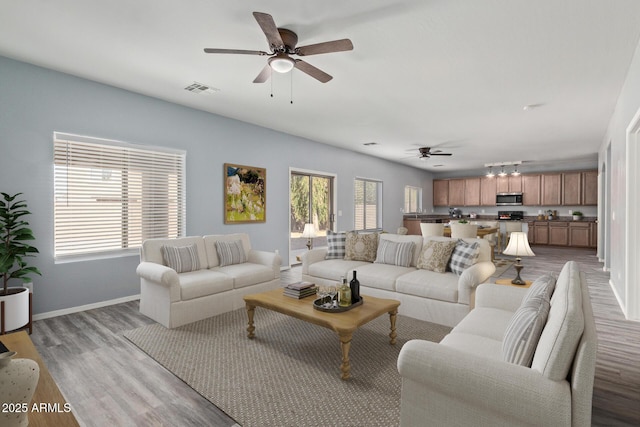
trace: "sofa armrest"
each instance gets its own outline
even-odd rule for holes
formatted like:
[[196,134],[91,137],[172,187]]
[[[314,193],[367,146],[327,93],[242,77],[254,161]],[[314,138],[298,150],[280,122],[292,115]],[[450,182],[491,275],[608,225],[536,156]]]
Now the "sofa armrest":
[[499,285],[492,283],[485,283],[478,286],[475,298],[475,307],[481,307],[496,308],[515,312],[520,306],[524,295],[528,292],[528,288],[522,288],[504,285]]
[[495,265],[489,261],[481,261],[464,270],[460,276],[458,282],[458,303],[470,305],[470,299],[474,289],[480,284],[486,281],[495,271]]
[[312,249],[305,252],[301,255],[302,263],[302,274],[308,274],[308,267],[312,264],[324,260],[327,252],[327,248],[321,248],[317,249]]
[[[474,408],[496,415],[496,419],[516,420],[515,424],[529,424],[534,420],[537,425],[571,425],[571,393],[568,381],[554,381],[544,377],[541,373],[530,368],[498,360],[481,357],[443,345],[421,340],[411,340],[404,345],[399,355],[397,366],[404,383],[405,379],[411,380],[419,390],[424,387],[424,393],[413,393],[411,398],[419,408],[414,410],[428,412],[442,410],[442,402],[456,401],[456,407],[449,410],[459,410],[463,413],[473,412]],[[442,401],[438,401],[438,396],[442,396]],[[405,398],[403,394],[403,408]]]
[[272,252],[263,251],[251,249],[249,252],[248,261],[252,263],[261,264],[273,269],[274,273],[274,278],[280,278],[280,269],[282,260],[279,254]]
[[176,271],[166,266],[151,262],[142,262],[137,266],[136,272],[138,276],[147,280],[161,285],[166,287],[179,286],[179,278]]

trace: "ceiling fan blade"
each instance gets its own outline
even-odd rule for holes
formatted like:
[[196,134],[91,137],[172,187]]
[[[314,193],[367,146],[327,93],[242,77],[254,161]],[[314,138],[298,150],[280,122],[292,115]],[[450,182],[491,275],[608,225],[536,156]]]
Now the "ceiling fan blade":
[[450,156],[453,154],[451,153],[446,153],[430,152],[432,153],[428,153],[432,156]]
[[258,55],[263,56],[270,55],[269,53],[262,51],[248,50],[226,49],[208,48],[204,48],[205,53],[226,54],[239,54]]
[[305,56],[328,53],[346,51],[353,50],[353,45],[350,39],[342,39],[340,40],[330,41],[306,46],[302,46],[296,49],[296,53],[301,56]]
[[254,80],[253,83],[263,83],[267,81],[270,78],[271,74],[271,68],[269,64],[267,64],[261,71],[258,75]]
[[280,49],[284,47],[284,44],[281,37],[276,25],[271,15],[265,13],[257,12],[253,12],[253,15],[267,38],[267,40],[272,50]]
[[295,69],[296,68],[323,83],[330,81],[333,77],[330,75],[302,60],[296,59]]

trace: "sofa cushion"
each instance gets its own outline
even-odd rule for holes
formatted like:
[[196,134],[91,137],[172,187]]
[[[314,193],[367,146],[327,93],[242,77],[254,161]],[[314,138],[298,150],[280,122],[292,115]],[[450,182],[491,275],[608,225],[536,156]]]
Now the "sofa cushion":
[[378,233],[372,233],[360,234],[353,232],[346,232],[345,251],[345,260],[359,261],[374,262],[376,257],[379,237]]
[[373,262],[378,263],[387,264],[405,267],[410,267],[415,246],[413,242],[406,242],[402,243],[398,242],[393,242],[389,240],[385,240],[381,239],[378,246],[376,260]]
[[456,243],[455,247],[452,253],[449,265],[450,270],[458,276],[462,274],[464,270],[475,264],[478,258],[480,252],[478,243],[476,242],[470,243],[460,239]]
[[163,258],[163,264],[174,270],[178,273],[190,272],[200,269],[197,247],[194,243],[187,246],[176,246],[162,245],[161,250]]
[[215,245],[219,263],[219,266],[222,266],[245,263],[247,260],[247,256],[245,252],[241,240],[236,240],[234,241],[216,241]]
[[451,333],[444,337],[440,344],[453,348],[470,353],[478,357],[484,357],[497,360],[500,360],[501,354],[501,341],[477,335],[475,335],[459,332],[461,333]]
[[228,265],[215,268],[216,271],[226,274],[233,279],[233,288],[237,289],[272,280],[275,278],[273,269],[261,264],[246,262],[244,263]]
[[555,276],[550,273],[547,273],[537,278],[532,284],[527,293],[523,298],[523,302],[537,295],[541,295],[547,299],[551,299],[556,284],[556,280]]
[[179,277],[181,296],[181,301],[189,300],[198,298],[209,295],[215,294],[233,289],[233,279],[222,273],[209,270],[200,270],[181,274]]
[[[582,308],[582,301],[583,293],[580,276],[580,272],[575,261],[569,261],[564,266],[558,277],[551,301],[551,306],[547,322],[541,336],[531,367],[537,370],[550,379],[556,381],[562,380],[566,378],[571,367],[577,346],[584,329],[584,314]],[[588,298],[588,294],[585,290],[585,297]]]
[[458,283],[459,277],[450,272],[446,273],[438,273],[427,270],[415,270],[399,277],[396,281],[396,291],[399,293],[443,301],[458,303]]
[[338,233],[328,230],[327,235],[328,250],[325,256],[325,259],[344,259],[345,255],[346,233],[342,232]]
[[[396,289],[396,282],[399,277],[405,274],[415,271],[415,267],[404,267],[385,264],[373,264],[369,263],[356,268],[358,280],[362,286],[367,287],[395,291]],[[345,277],[349,277],[353,274],[349,274]]]
[[522,303],[522,304],[514,314],[505,332],[502,347],[502,352],[503,360],[512,363],[530,367],[539,339],[548,317],[550,305],[548,299],[543,295],[535,295]]
[[503,341],[506,329],[514,314],[513,311],[492,307],[475,307],[461,320],[459,324],[454,327],[454,332],[459,332],[486,337],[501,342]]
[[445,273],[452,251],[456,245],[456,241],[448,241],[444,242],[431,240],[424,245],[417,266],[419,268],[437,272],[440,273]]
[[308,275],[338,282],[340,281],[341,277],[347,277],[348,273],[354,269],[358,269],[358,267],[370,264],[362,261],[351,261],[334,259],[336,260],[325,260],[316,262],[308,266]]

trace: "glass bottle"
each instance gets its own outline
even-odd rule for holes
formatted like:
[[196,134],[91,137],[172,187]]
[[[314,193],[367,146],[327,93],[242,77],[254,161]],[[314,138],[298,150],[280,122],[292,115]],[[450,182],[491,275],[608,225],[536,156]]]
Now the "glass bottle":
[[339,289],[339,296],[338,303],[340,307],[347,307],[351,305],[351,290],[349,286],[345,277],[342,277],[342,283]]
[[357,278],[356,276],[356,272],[354,269],[353,274],[353,278],[350,283],[351,297],[352,304],[353,303],[357,303],[360,299],[360,283]]

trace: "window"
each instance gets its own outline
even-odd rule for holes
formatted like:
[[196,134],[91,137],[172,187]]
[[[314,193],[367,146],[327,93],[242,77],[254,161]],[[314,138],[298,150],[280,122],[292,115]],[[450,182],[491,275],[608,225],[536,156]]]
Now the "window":
[[422,189],[418,187],[410,186],[405,186],[404,209],[404,213],[417,213],[421,212],[422,208]]
[[374,180],[360,178],[356,178],[354,192],[355,206],[354,210],[355,214],[355,229],[367,231],[382,230],[382,182]]
[[140,247],[144,240],[150,238],[172,238],[184,236],[185,224],[185,195],[184,180],[186,155],[184,151],[137,145],[55,132],[54,137],[54,254],[56,259],[81,255],[114,255]]

